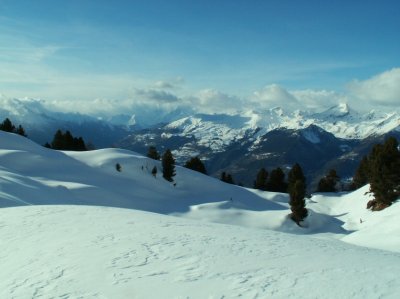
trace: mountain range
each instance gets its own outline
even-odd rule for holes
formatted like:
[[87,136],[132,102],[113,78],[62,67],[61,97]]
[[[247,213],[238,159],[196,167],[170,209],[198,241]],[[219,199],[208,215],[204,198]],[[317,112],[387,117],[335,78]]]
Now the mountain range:
[[346,104],[340,104],[320,113],[315,113],[296,111],[292,113],[287,113],[281,108],[275,108],[260,112],[248,111],[237,115],[215,114],[211,115],[201,114],[185,117],[175,121],[155,127],[139,130],[117,143],[118,146],[144,153],[150,145],[155,145],[162,151],[167,148],[172,149],[178,163],[183,163],[192,156],[199,156],[205,160],[208,171],[212,175],[217,176],[223,171],[231,172],[237,181],[247,186],[251,186],[255,177],[256,172],[262,167],[270,169],[277,167],[288,169],[295,163],[300,163],[303,167],[311,187],[315,186],[316,182],[327,171],[331,168],[335,168],[341,177],[347,179],[352,176],[362,156],[367,154],[373,145],[383,141],[387,135],[400,136],[400,114],[396,112],[388,113],[381,113],[372,111],[366,114],[361,114],[352,109]]
[[[400,138],[400,114],[397,110],[389,113],[374,111],[362,114],[343,103],[321,112],[299,111],[289,112],[280,107],[259,111],[248,110],[232,114],[198,114],[178,110],[163,114],[156,108],[152,111],[128,111],[117,114],[92,114],[60,112],[50,108],[45,101],[30,99],[12,99],[1,96],[0,118],[9,117],[14,123],[23,125],[30,138],[41,144],[52,140],[54,134],[57,129],[70,130],[74,136],[81,136],[97,148],[115,146],[145,154],[150,145],[154,145],[162,153],[167,147],[171,149],[178,164],[183,164],[191,157],[198,156],[204,161],[209,174],[217,177],[224,171],[231,173],[236,182],[251,187],[257,171],[263,166],[268,170],[277,167],[287,170],[295,163],[301,163],[311,191],[317,182],[329,169],[334,168],[344,180],[351,178],[361,158],[368,153],[372,145],[383,141],[388,134]],[[143,121],[143,115],[149,116],[151,120]]]

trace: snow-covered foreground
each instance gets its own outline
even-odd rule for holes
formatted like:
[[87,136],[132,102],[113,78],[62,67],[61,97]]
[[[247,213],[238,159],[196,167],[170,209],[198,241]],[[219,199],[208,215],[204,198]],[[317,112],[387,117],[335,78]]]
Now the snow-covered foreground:
[[[62,152],[46,149],[25,138],[0,131],[0,298],[239,298],[396,298],[400,296],[400,283],[395,279],[400,267],[400,204],[396,203],[384,211],[374,212],[364,209],[369,198],[368,185],[352,193],[330,194],[317,194],[307,201],[309,216],[300,228],[289,219],[288,195],[264,192],[234,186],[178,166],[174,185],[161,177],[160,161],[155,161],[125,150],[109,149],[87,152]],[[152,177],[151,170],[155,165],[158,169],[157,177]],[[123,167],[120,173],[116,169],[117,162]]]
[[1,261],[0,280],[0,298],[398,298],[400,287],[397,276],[400,271],[400,254],[359,247],[332,240],[323,240],[305,236],[290,235],[285,233],[194,221],[140,211],[112,208],[77,206],[37,206],[18,208],[8,208],[0,210],[0,257]]

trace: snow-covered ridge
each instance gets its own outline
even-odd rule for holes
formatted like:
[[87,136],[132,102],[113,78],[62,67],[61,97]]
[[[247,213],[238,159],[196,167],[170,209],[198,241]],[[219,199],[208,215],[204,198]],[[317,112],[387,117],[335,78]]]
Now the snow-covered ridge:
[[184,136],[191,135],[195,136],[202,144],[209,144],[213,141],[219,140],[218,149],[222,150],[223,145],[229,144],[233,141],[241,138],[246,132],[258,129],[257,137],[275,129],[282,128],[298,130],[307,128],[312,125],[317,126],[339,138],[348,139],[363,139],[373,135],[381,135],[396,129],[400,126],[400,114],[396,112],[386,113],[371,112],[366,114],[361,114],[352,109],[346,104],[340,104],[320,113],[314,113],[299,111],[288,113],[279,107],[263,111],[246,111],[237,115],[217,115],[210,116],[198,115],[186,117],[172,122],[165,127],[167,129],[180,129],[179,134]]
[[[260,111],[248,110],[232,115],[226,114],[189,114],[190,111],[173,113],[167,118],[171,119],[165,129],[179,129],[184,134],[191,134],[210,140],[217,138],[226,144],[233,138],[239,138],[247,130],[259,129],[262,134],[278,128],[302,129],[312,125],[316,125],[340,138],[351,139],[362,139],[372,135],[380,135],[400,127],[400,114],[398,110],[388,113],[373,111],[363,114],[358,112],[345,103],[341,103],[322,112],[316,113],[298,110],[293,112],[287,111],[281,107],[277,107]],[[109,115],[105,118],[106,110],[101,116],[72,113],[64,113],[50,109],[48,103],[42,100],[25,98],[21,99],[10,98],[0,95],[0,118],[11,117],[15,123],[37,124],[36,125],[53,120],[61,119],[77,123],[90,120],[100,119],[116,125],[136,126],[144,128],[146,125],[138,120],[135,111],[127,111],[127,114]],[[154,120],[160,112],[155,107],[154,114]],[[146,111],[147,117],[151,117],[152,111]],[[187,115],[182,117],[182,113]]]

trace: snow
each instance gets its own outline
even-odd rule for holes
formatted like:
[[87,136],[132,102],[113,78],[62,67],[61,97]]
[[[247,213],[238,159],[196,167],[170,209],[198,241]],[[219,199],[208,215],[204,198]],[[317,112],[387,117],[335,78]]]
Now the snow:
[[267,230],[259,230],[187,220],[137,211],[112,208],[65,206],[37,206],[33,207],[3,209],[1,216],[1,247],[0,298],[233,298],[396,298],[400,291],[400,286],[395,275],[400,269],[400,254],[392,253],[359,247],[339,242],[285,234]]
[[[0,264],[0,298],[274,298],[399,298],[400,286],[395,275],[400,269],[400,227],[398,218],[400,202],[383,211],[374,213],[366,209],[366,204],[371,197],[366,186],[354,192],[334,194],[315,194],[306,202],[310,214],[300,227],[289,219],[288,195],[248,189],[228,184],[185,168],[177,167],[176,186],[162,179],[160,162],[149,159],[133,152],[117,149],[108,149],[86,152],[63,152],[50,150],[20,136],[0,131]],[[155,165],[158,169],[157,178],[151,176],[151,170]],[[115,168],[117,162],[123,167],[120,173]]]

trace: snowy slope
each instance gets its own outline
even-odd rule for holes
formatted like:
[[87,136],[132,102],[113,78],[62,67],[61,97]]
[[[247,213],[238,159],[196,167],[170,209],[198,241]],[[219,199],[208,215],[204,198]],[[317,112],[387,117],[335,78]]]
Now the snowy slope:
[[331,240],[324,240],[303,236],[295,236],[267,230],[260,230],[192,221],[138,211],[96,207],[56,206],[38,206],[22,208],[0,209],[0,253],[1,266],[0,275],[0,298],[226,298],[398,298],[400,290],[396,275],[400,270],[400,254],[368,249]]
[[[176,186],[164,180],[161,176],[161,163],[129,151],[117,149],[105,149],[87,152],[59,152],[42,147],[27,139],[14,134],[10,134],[0,131],[0,139],[3,143],[0,147],[0,206],[4,207],[31,204],[90,204],[131,208],[163,213],[176,213],[188,211],[192,205],[208,202],[217,202],[234,200],[235,204],[244,209],[256,210],[275,209],[283,209],[280,205],[265,200],[243,188],[229,185],[199,173],[195,173],[185,168],[177,167]],[[151,170],[155,165],[159,171],[156,179],[151,174]],[[122,171],[117,173],[115,166],[118,162],[122,167]]]
[[[400,230],[399,224],[392,218],[381,218],[386,212],[373,213],[364,209],[370,196],[365,194],[368,186],[355,192],[339,196],[316,195],[308,201],[310,216],[304,224],[305,228],[298,228],[287,216],[290,212],[287,194],[262,192],[223,183],[215,179],[181,167],[177,167],[177,174],[174,178],[175,185],[164,180],[161,175],[161,166],[159,161],[155,161],[129,151],[117,149],[107,149],[85,152],[63,152],[51,150],[38,145],[26,138],[0,131],[0,207],[8,207],[25,205],[62,204],[96,205],[135,209],[212,222],[231,224],[261,229],[267,229],[298,234],[333,234],[335,238],[340,238],[356,244],[391,250],[400,251],[400,240],[394,240],[392,245],[385,246],[387,240],[349,237],[356,231],[361,236],[361,229],[366,229],[366,234],[375,229],[379,231],[380,222],[396,231]],[[159,169],[156,179],[151,174],[151,170],[155,166]],[[115,166],[118,162],[123,167],[121,172],[116,171]],[[366,220],[361,226],[357,224],[361,218]],[[390,209],[397,209],[397,203]]]
[[[88,152],[62,152],[46,149],[23,137],[0,131],[0,207],[0,293],[0,298],[286,298],[397,298],[400,293],[400,285],[393,274],[400,271],[399,203],[381,212],[372,212],[365,209],[368,186],[354,192],[335,195],[317,194],[307,201],[309,216],[300,228],[289,219],[288,195],[247,189],[223,183],[210,177],[177,166],[176,186],[162,179],[159,173],[155,179],[150,172],[153,166],[160,168],[160,162],[148,159],[132,152],[116,149],[107,149]],[[122,172],[115,171],[115,163],[121,163]]]

